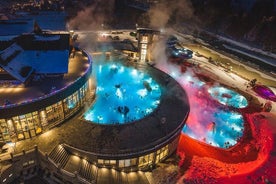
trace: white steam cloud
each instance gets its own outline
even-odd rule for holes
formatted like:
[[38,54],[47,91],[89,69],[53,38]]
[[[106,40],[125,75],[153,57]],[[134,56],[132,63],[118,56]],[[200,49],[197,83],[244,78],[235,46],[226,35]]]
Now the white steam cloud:
[[104,27],[102,25],[106,26],[105,24],[111,21],[113,12],[114,4],[114,0],[102,0],[100,1],[95,1],[92,5],[88,7],[83,10],[79,11],[76,17],[72,19],[68,22],[69,29],[88,30],[96,30]]
[[193,8],[191,3],[190,0],[172,0],[168,1],[163,1],[151,7],[148,13],[149,19],[149,23],[150,27],[159,28],[164,28],[170,21],[174,24],[178,24],[182,22],[184,20],[188,20],[192,18],[193,16]]

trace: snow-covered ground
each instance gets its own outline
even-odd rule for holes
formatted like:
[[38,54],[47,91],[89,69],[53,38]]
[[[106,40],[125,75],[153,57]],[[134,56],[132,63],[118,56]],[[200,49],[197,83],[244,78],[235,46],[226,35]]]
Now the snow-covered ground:
[[[240,151],[231,153],[234,154],[240,154],[245,157],[250,158],[249,154],[257,154],[256,158],[249,161],[242,161],[235,163],[231,163],[231,158],[229,158],[230,163],[225,162],[206,156],[205,157],[194,155],[188,165],[187,167],[184,160],[184,168],[186,168],[185,172],[181,174],[181,166],[178,176],[178,183],[227,183],[231,182],[238,183],[267,183],[271,182],[274,183],[276,179],[273,173],[276,171],[276,158],[270,153],[275,152],[276,148],[272,145],[275,140],[276,130],[276,102],[272,102],[272,111],[268,113],[258,113],[248,114],[246,118],[252,130],[252,138],[244,146]],[[204,57],[193,56],[192,62],[199,63],[205,74],[214,79],[219,83],[221,83],[243,91],[257,98],[259,102],[264,104],[267,100],[260,97],[251,89],[247,88],[248,80],[231,72],[226,72],[224,68],[212,64]],[[180,77],[170,70],[180,71],[171,65],[173,64],[163,62],[161,65],[155,65],[158,67],[171,75],[177,79],[182,78]],[[247,70],[251,70],[258,73],[263,77],[271,80],[275,80],[275,87],[276,85],[276,79],[263,73],[259,72],[247,65],[242,64]],[[194,149],[200,149],[204,150],[204,148],[199,148],[192,142]],[[271,88],[275,94],[276,89],[272,86]],[[227,57],[227,59],[231,59],[232,62],[239,62]],[[226,56],[220,54],[221,58]],[[213,52],[218,53],[212,50],[209,51]],[[187,144],[187,142],[183,142],[183,144]],[[210,148],[209,152],[213,152]]]

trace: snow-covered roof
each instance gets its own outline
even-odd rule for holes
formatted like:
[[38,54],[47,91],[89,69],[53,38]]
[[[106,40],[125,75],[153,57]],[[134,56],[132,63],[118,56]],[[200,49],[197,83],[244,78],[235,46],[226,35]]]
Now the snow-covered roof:
[[63,31],[61,30],[66,30],[66,13],[61,11],[40,11],[35,13],[23,12],[17,12],[16,14],[20,16],[18,18],[22,17],[26,19],[32,19],[36,21],[40,27],[41,29],[46,30],[54,30],[52,31],[58,30]]
[[7,72],[12,76],[17,79],[21,81],[21,82],[25,82],[30,75],[33,71],[33,67],[28,63],[28,60],[22,61],[17,60],[17,59],[21,54],[21,53],[25,51],[18,45],[16,44],[14,44],[12,45],[6,49],[0,52],[0,66]]
[[56,41],[60,39],[60,36],[59,35],[47,36],[36,35],[34,36],[36,41]]
[[6,36],[0,36],[0,41],[10,41],[17,37],[17,35],[10,35]]
[[[0,51],[0,67],[2,68],[12,76],[22,82],[25,82],[32,72],[39,74],[63,74],[68,72],[68,63],[69,49],[58,50],[44,49],[39,49],[35,50],[35,48],[31,50],[24,50],[21,46],[15,43],[9,47],[2,51]],[[44,41],[58,40],[60,39],[59,35],[50,36],[48,37],[40,36],[36,35],[35,40]]]
[[67,50],[25,50],[25,51],[19,54],[16,59],[19,62],[26,62],[28,65],[33,67],[35,71],[33,72],[40,74],[56,74],[67,73],[68,71],[68,61],[69,51]]
[[1,36],[16,35],[20,35],[24,33],[31,33],[33,30],[34,25],[34,21],[31,19],[17,19],[13,20],[0,20],[0,38]]

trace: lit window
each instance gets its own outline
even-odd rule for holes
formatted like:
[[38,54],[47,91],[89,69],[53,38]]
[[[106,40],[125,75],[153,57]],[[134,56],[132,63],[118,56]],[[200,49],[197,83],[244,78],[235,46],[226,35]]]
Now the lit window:
[[143,42],[147,43],[148,41],[148,37],[147,36],[143,36],[142,38],[142,42]]
[[104,162],[103,159],[98,159],[98,163],[101,164],[105,163]]

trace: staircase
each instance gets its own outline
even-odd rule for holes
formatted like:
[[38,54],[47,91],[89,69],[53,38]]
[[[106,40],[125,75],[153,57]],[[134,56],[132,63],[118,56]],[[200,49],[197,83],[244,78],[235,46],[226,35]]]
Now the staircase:
[[69,158],[70,154],[66,151],[62,145],[59,145],[57,146],[53,149],[49,155],[49,158],[53,160],[56,164],[60,164],[60,167],[63,168],[66,164]]
[[81,177],[90,182],[94,183],[96,179],[96,175],[97,167],[87,161],[88,160],[82,159],[81,161],[80,168],[78,173],[80,176]]

